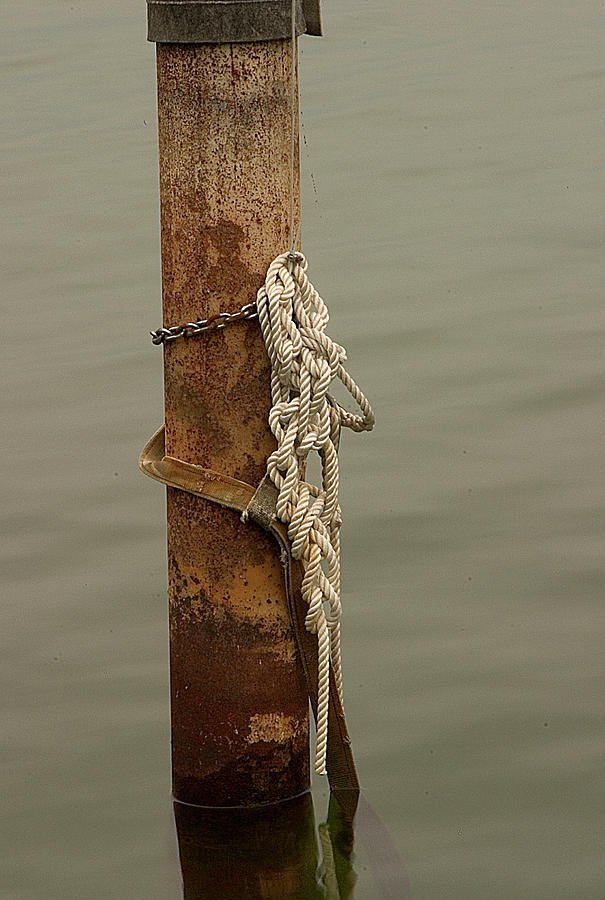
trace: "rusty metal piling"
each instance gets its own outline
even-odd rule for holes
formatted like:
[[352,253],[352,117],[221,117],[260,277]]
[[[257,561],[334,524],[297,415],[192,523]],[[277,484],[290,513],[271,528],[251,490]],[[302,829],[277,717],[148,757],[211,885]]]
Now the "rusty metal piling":
[[[206,806],[249,806],[297,796],[309,788],[308,702],[289,619],[278,551],[271,538],[254,524],[242,524],[237,513],[168,486],[167,507],[173,793],[179,801]],[[157,61],[163,314],[165,328],[252,303],[272,259],[287,247],[290,203],[290,171],[292,42],[284,37],[256,42],[200,43],[157,42]],[[257,485],[274,442],[266,423],[270,406],[269,363],[257,322],[248,322],[164,345],[166,455]],[[298,221],[299,183],[295,165],[294,194]]]

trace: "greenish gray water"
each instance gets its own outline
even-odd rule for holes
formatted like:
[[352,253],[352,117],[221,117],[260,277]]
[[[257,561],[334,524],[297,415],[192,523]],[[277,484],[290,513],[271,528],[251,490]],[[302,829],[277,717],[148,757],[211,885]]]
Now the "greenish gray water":
[[[304,245],[315,283],[331,305],[331,334],[349,348],[350,369],[374,403],[379,423],[374,435],[343,440],[345,658],[347,705],[363,784],[402,852],[416,900],[602,898],[602,803],[598,790],[602,743],[604,479],[602,474],[603,350],[602,163],[603,109],[600,5],[588,0],[551,4],[338,0],[324,4],[325,39],[301,41],[302,103],[308,149],[304,156]],[[136,468],[137,453],[162,416],[160,357],[145,338],[160,314],[154,54],[145,41],[144,3],[33,0],[6,12],[3,30],[2,242],[4,249],[3,454],[1,655],[5,820],[3,898],[165,898],[179,895],[170,801],[163,495]],[[358,898],[374,897],[360,859]]]

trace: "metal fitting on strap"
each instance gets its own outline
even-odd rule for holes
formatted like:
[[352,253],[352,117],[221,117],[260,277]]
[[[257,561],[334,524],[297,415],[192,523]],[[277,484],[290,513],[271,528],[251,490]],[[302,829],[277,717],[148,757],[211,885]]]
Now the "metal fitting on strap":
[[[171,43],[224,43],[265,41],[290,38],[292,31],[292,0],[147,0],[148,20],[148,40],[152,42]],[[320,0],[296,0],[296,17],[295,28],[297,36],[306,33],[317,36],[321,35]]]

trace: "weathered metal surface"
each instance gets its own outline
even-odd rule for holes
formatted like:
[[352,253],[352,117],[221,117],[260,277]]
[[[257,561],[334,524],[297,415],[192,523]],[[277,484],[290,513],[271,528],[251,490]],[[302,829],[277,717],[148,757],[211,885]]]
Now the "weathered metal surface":
[[[301,593],[301,567],[292,557],[287,527],[275,518],[278,490],[266,474],[256,489],[236,479],[172,457],[165,454],[165,428],[161,427],[151,439],[143,450],[139,460],[141,468],[147,475],[167,485],[214,502],[222,506],[242,513],[242,521],[255,522],[272,535],[281,549],[281,563],[284,574],[290,621],[293,625],[296,647],[315,716],[317,712],[318,674],[316,638],[307,631],[305,624],[307,609]],[[346,814],[352,819],[358,804],[359,786],[344,714],[332,672],[331,685],[328,736],[327,768],[330,787]]]
[[241,513],[245,510],[255,494],[255,488],[241,481],[165,455],[165,428],[163,425],[147,443],[140,456],[139,463],[141,470],[150,477],[168,486],[175,487]]
[[[226,43],[260,41],[290,38],[292,31],[292,0],[224,0],[218,4],[215,0],[147,0],[148,18],[148,40],[153,42],[186,43]],[[295,29],[297,36],[304,33],[321,35],[319,0],[296,0],[295,13]]]
[[325,895],[316,880],[318,859],[312,798],[309,793],[290,801],[253,810],[207,810],[175,803],[174,808],[183,881],[183,892],[186,900],[231,900],[238,898],[249,900],[311,900]]
[[[293,796],[308,788],[308,700],[295,651],[277,547],[259,527],[241,524],[237,513],[173,488],[167,488],[173,771],[174,796],[186,802],[220,806],[257,804]],[[164,326],[234,310],[253,300],[270,260],[287,245],[289,209],[290,100],[291,42],[273,41],[258,44],[157,45],[163,298]],[[269,365],[259,328],[254,322],[164,345],[166,454],[254,485],[260,481],[274,442],[267,425],[269,405]],[[298,173],[294,191],[298,208]]]

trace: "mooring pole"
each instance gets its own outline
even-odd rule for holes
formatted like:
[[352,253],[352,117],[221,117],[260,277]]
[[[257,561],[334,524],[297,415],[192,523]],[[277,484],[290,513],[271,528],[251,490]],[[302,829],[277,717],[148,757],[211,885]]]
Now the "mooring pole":
[[[293,188],[297,224],[299,205],[298,149],[293,186],[290,177],[292,72],[291,0],[251,0],[226,2],[157,0],[149,3],[149,39],[157,42],[163,327],[186,323],[253,302],[270,261],[288,246],[290,199]],[[167,498],[173,795],[180,801],[207,806],[247,806],[295,797],[309,788],[308,701],[288,615],[278,550],[269,536],[253,523],[242,524],[237,513],[169,486]],[[275,445],[267,423],[270,401],[269,362],[257,322],[251,321],[164,344],[165,454],[257,486],[264,474],[266,460]],[[297,34],[308,30],[300,1],[297,5]]]

